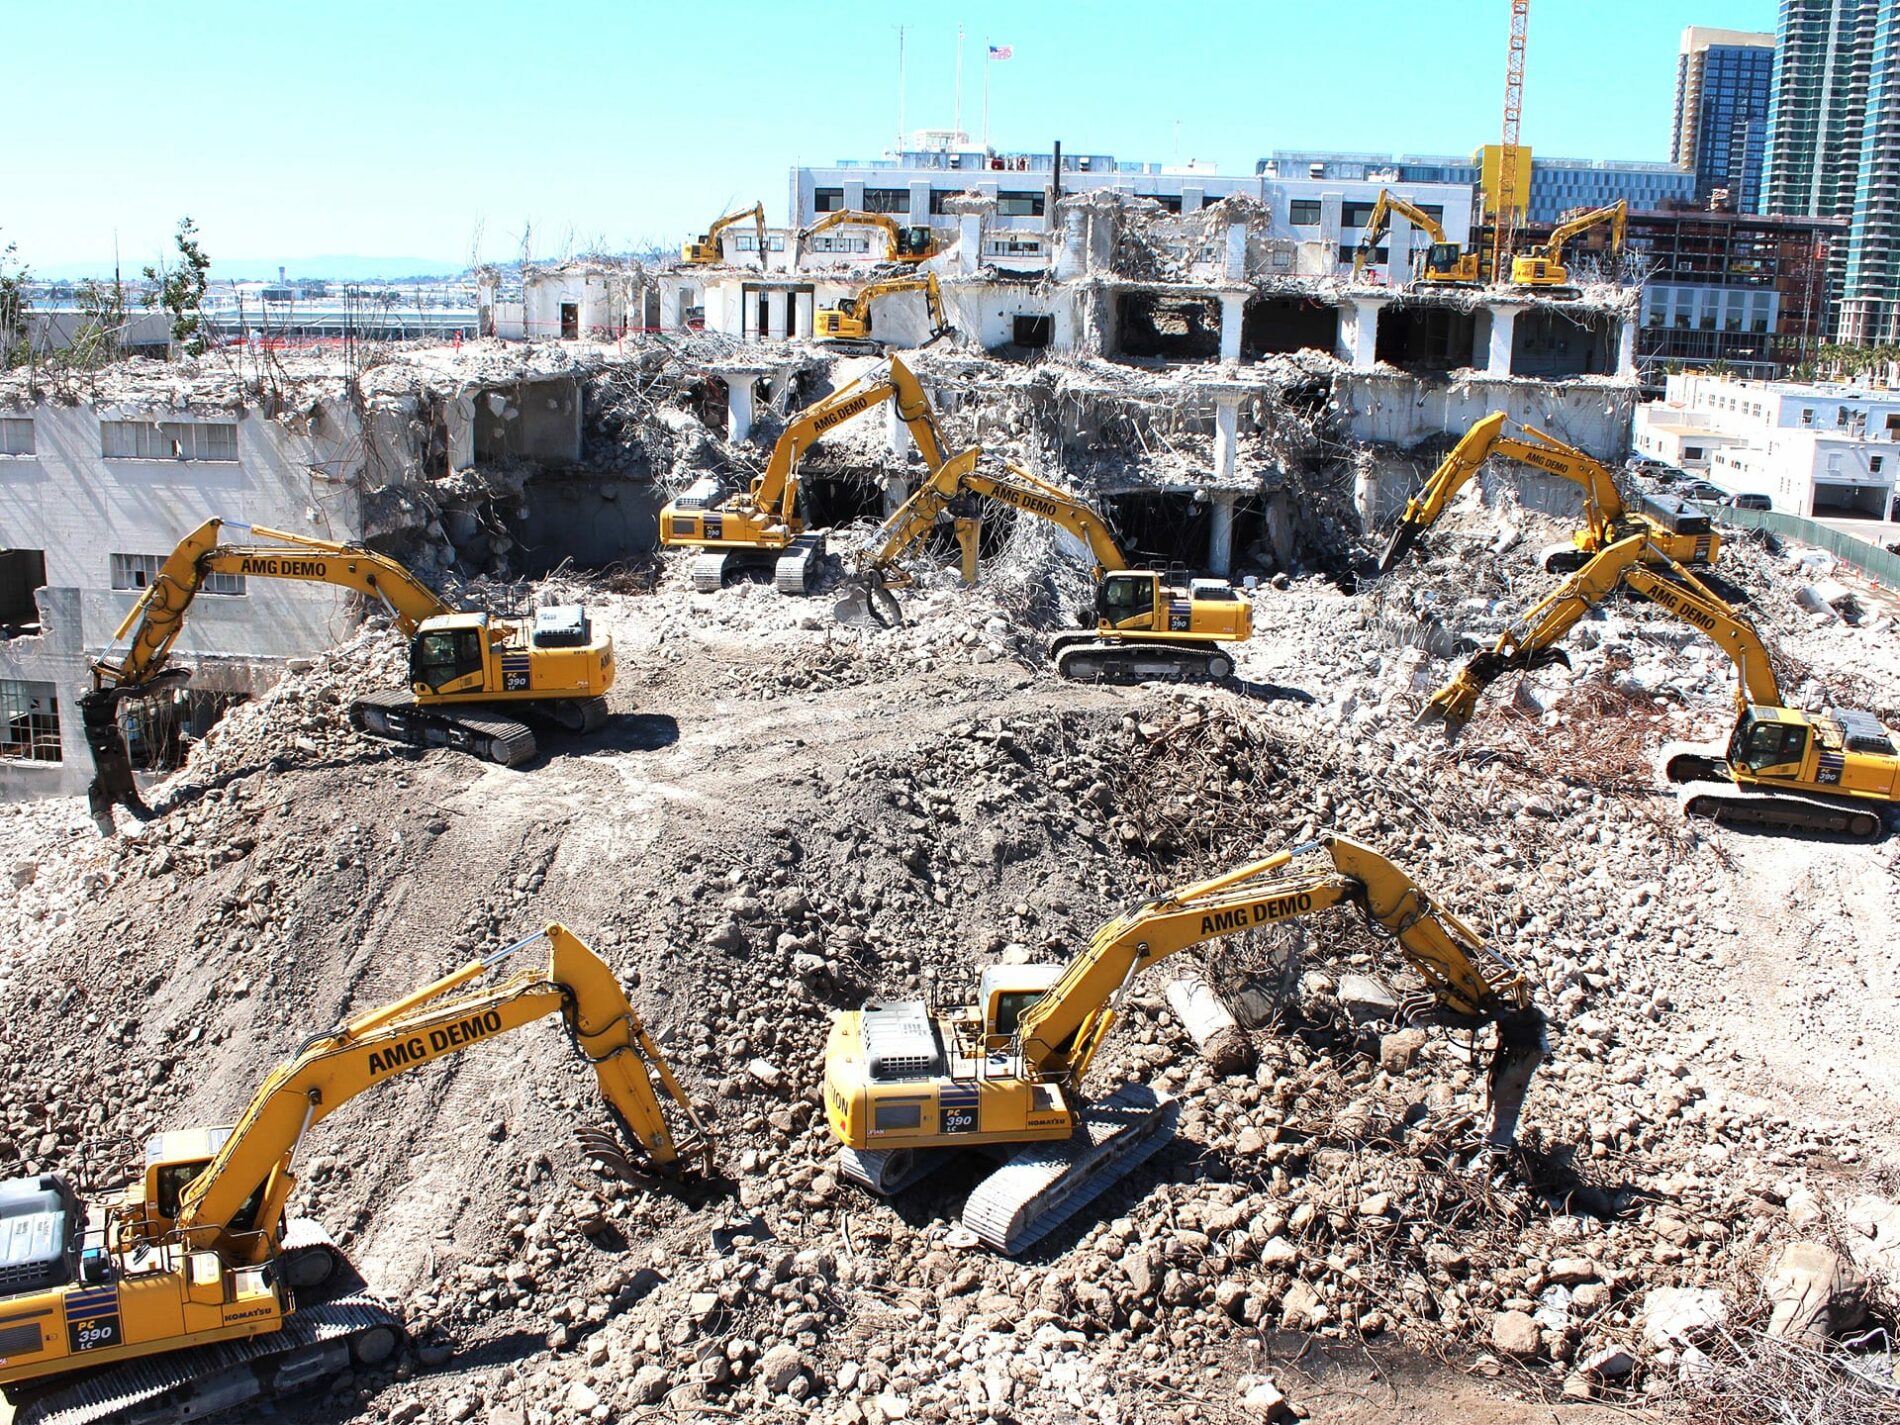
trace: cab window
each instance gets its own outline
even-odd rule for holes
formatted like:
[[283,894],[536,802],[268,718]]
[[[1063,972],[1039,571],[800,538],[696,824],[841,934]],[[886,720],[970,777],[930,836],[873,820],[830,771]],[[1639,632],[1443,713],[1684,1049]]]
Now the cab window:
[[1111,621],[1118,622],[1150,611],[1153,606],[1153,581],[1146,578],[1111,578],[1104,582],[1102,594],[1104,612]]
[[1012,1035],[1016,1032],[1021,1013],[1043,996],[1040,991],[1001,991],[994,996],[995,1008],[995,1033],[1002,1035]]
[[160,1165],[156,1171],[156,1206],[160,1215],[168,1220],[176,1218],[182,1193],[208,1166],[209,1160]]
[[1757,771],[1770,766],[1801,762],[1805,751],[1806,728],[1763,722],[1752,725],[1745,739],[1741,759],[1746,766]]
[[412,680],[436,690],[459,679],[483,671],[479,629],[459,629],[422,634],[416,641],[412,658]]

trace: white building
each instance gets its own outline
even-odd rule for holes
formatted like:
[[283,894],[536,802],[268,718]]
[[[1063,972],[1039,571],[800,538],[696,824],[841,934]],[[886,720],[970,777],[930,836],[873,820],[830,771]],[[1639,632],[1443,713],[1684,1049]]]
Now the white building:
[[1796,515],[1883,518],[1893,508],[1896,466],[1900,464],[1900,393],[1838,384],[1751,381],[1687,374],[1667,377],[1664,398],[1637,409],[1632,446],[1639,452],[1687,469],[1706,471],[1710,480],[1729,492],[1767,495],[1774,509]]
[[[1045,270],[1054,258],[1049,218],[1057,197],[1102,190],[1152,199],[1169,212],[1186,216],[1236,194],[1249,198],[1271,213],[1272,237],[1323,249],[1301,267],[1310,275],[1329,275],[1349,264],[1380,191],[1386,187],[1440,221],[1449,242],[1471,244],[1472,184],[1221,175],[1194,164],[1178,167],[1118,160],[1111,155],[1061,154],[1059,171],[1054,153],[999,153],[969,146],[967,135],[925,131],[901,152],[873,160],[846,160],[827,167],[797,167],[791,171],[788,210],[792,226],[804,229],[831,211],[881,212],[908,226],[930,226],[949,240],[960,228],[952,201],[971,193],[993,204],[983,224],[981,263],[1017,270]],[[876,239],[841,228],[812,239],[814,250],[833,256],[878,256]],[[1392,281],[1386,252],[1406,256],[1426,239],[1397,217],[1379,251],[1379,280]]]

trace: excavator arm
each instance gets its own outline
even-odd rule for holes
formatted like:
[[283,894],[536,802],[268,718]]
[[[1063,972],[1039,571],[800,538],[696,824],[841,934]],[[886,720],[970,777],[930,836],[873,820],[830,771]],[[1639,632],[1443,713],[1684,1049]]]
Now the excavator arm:
[[897,562],[927,536],[941,514],[960,496],[971,494],[995,500],[1056,524],[1086,542],[1096,562],[1096,577],[1130,567],[1105,519],[1083,500],[1013,464],[1005,463],[1003,476],[978,467],[984,450],[972,446],[936,466],[931,476],[880,527],[875,543],[859,559],[859,575],[880,585],[905,583],[905,579],[892,573]]
[[1571,481],[1584,489],[1587,519],[1597,538],[1606,540],[1626,511],[1622,497],[1609,470],[1586,454],[1535,428],[1526,427],[1527,441],[1503,436],[1504,413],[1498,412],[1483,418],[1471,427],[1408,504],[1388,542],[1378,568],[1387,573],[1440,517],[1452,499],[1492,455],[1511,459]]
[[[1395,937],[1408,964],[1422,977],[1435,1006],[1432,1021],[1470,1028],[1496,1022],[1500,1037],[1491,1070],[1489,1141],[1500,1146],[1511,1143],[1529,1080],[1546,1051],[1543,1013],[1533,1004],[1530,983],[1386,857],[1340,836],[1324,836],[1159,899],[1104,925],[1049,990],[1021,1013],[1018,1024],[1025,1073],[1079,1079],[1112,1026],[1122,997],[1137,974],[1175,953],[1216,938],[1311,915],[1350,901]],[[1323,851],[1333,863],[1331,871],[1289,871],[1295,859]]]
[[1545,254],[1546,261],[1561,266],[1563,249],[1569,240],[1604,222],[1611,224],[1610,251],[1613,255],[1621,251],[1625,238],[1628,206],[1626,200],[1620,199],[1613,204],[1603,206],[1562,223],[1554,229],[1546,245]]
[[885,369],[873,371],[806,408],[794,417],[776,443],[764,471],[752,482],[751,499],[755,508],[789,519],[795,513],[798,488],[797,468],[802,455],[827,432],[886,401],[895,399],[899,413],[928,468],[935,469],[946,459],[945,444],[929,399],[910,367],[894,356]]
[[[552,923],[543,931],[471,963],[395,1002],[312,1038],[268,1075],[209,1164],[181,1192],[172,1228],[196,1248],[215,1247],[232,1260],[255,1263],[267,1259],[278,1245],[298,1147],[311,1126],[378,1084],[551,1015],[561,1015],[576,1050],[593,1066],[602,1096],[624,1132],[657,1170],[712,1172],[709,1132],[607,965],[565,927]],[[483,989],[457,995],[532,944],[548,946],[546,967],[517,972]],[[664,1114],[653,1077],[690,1126],[676,1138]]]
[[1396,212],[1427,233],[1429,240],[1435,245],[1447,243],[1442,225],[1422,210],[1382,188],[1354,254],[1352,273],[1358,279],[1389,223],[1391,214]]
[[756,223],[760,268],[766,266],[767,238],[765,215],[762,203],[755,203],[752,207],[727,214],[713,223],[697,242],[687,241],[682,250],[682,258],[687,262],[697,264],[717,264],[721,259],[720,235],[728,228],[749,218]]
[[1424,717],[1457,728],[1469,721],[1483,692],[1501,675],[1569,662],[1566,654],[1556,645],[1590,609],[1598,605],[1625,584],[1707,635],[1733,660],[1740,676],[1738,710],[1750,703],[1781,706],[1780,692],[1766,649],[1757,634],[1721,599],[1686,568],[1660,551],[1646,535],[1635,535],[1609,545],[1502,633],[1492,648],[1474,655],[1451,681],[1432,695]]

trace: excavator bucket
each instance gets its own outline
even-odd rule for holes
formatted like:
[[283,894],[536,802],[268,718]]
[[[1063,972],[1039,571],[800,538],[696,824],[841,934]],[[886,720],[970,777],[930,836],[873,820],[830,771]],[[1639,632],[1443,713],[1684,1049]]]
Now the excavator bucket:
[[1415,544],[1419,536],[1420,526],[1415,522],[1402,519],[1394,530],[1379,561],[1378,568],[1380,573],[1390,572]]
[[834,605],[834,618],[843,623],[860,623],[868,620],[884,628],[900,627],[904,621],[902,605],[894,594],[877,578],[851,580],[846,586],[844,594]]
[[1489,1071],[1486,1134],[1488,1144],[1495,1149],[1505,1149],[1515,1144],[1518,1122],[1531,1079],[1548,1052],[1545,1015],[1535,1006],[1499,1014],[1499,1042]]
[[96,771],[87,791],[91,814],[103,835],[113,834],[112,807],[122,804],[142,819],[150,815],[139,792],[127,743],[118,721],[118,698],[112,689],[99,689],[80,697],[83,727]]

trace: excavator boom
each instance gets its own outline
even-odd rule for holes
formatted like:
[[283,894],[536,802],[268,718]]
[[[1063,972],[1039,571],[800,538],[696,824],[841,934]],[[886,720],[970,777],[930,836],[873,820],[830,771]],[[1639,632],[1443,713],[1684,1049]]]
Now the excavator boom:
[[756,203],[750,207],[728,214],[715,221],[697,241],[688,240],[682,247],[682,261],[694,265],[719,264],[723,259],[720,237],[727,228],[751,218],[756,224],[759,264],[763,270],[767,262],[767,235],[763,203]]
[[1628,207],[1626,200],[1619,200],[1561,223],[1554,229],[1543,250],[1542,256],[1532,255],[1514,257],[1512,265],[1512,281],[1514,285],[1546,288],[1564,286],[1570,280],[1562,259],[1564,246],[1573,238],[1601,223],[1608,222],[1611,228],[1608,252],[1613,258],[1621,252],[1625,237]]
[[[184,1191],[173,1227],[189,1241],[255,1262],[275,1250],[296,1151],[308,1129],[359,1095],[394,1077],[556,1013],[564,1018],[576,1049],[593,1067],[605,1102],[642,1155],[663,1172],[692,1167],[711,1172],[711,1143],[696,1113],[607,965],[560,923],[543,930],[470,963],[395,1002],[312,1038],[266,1077],[210,1164]],[[536,943],[548,946],[546,967],[518,972],[485,988],[457,995]],[[665,1118],[650,1075],[655,1074],[691,1129],[677,1140]]]

